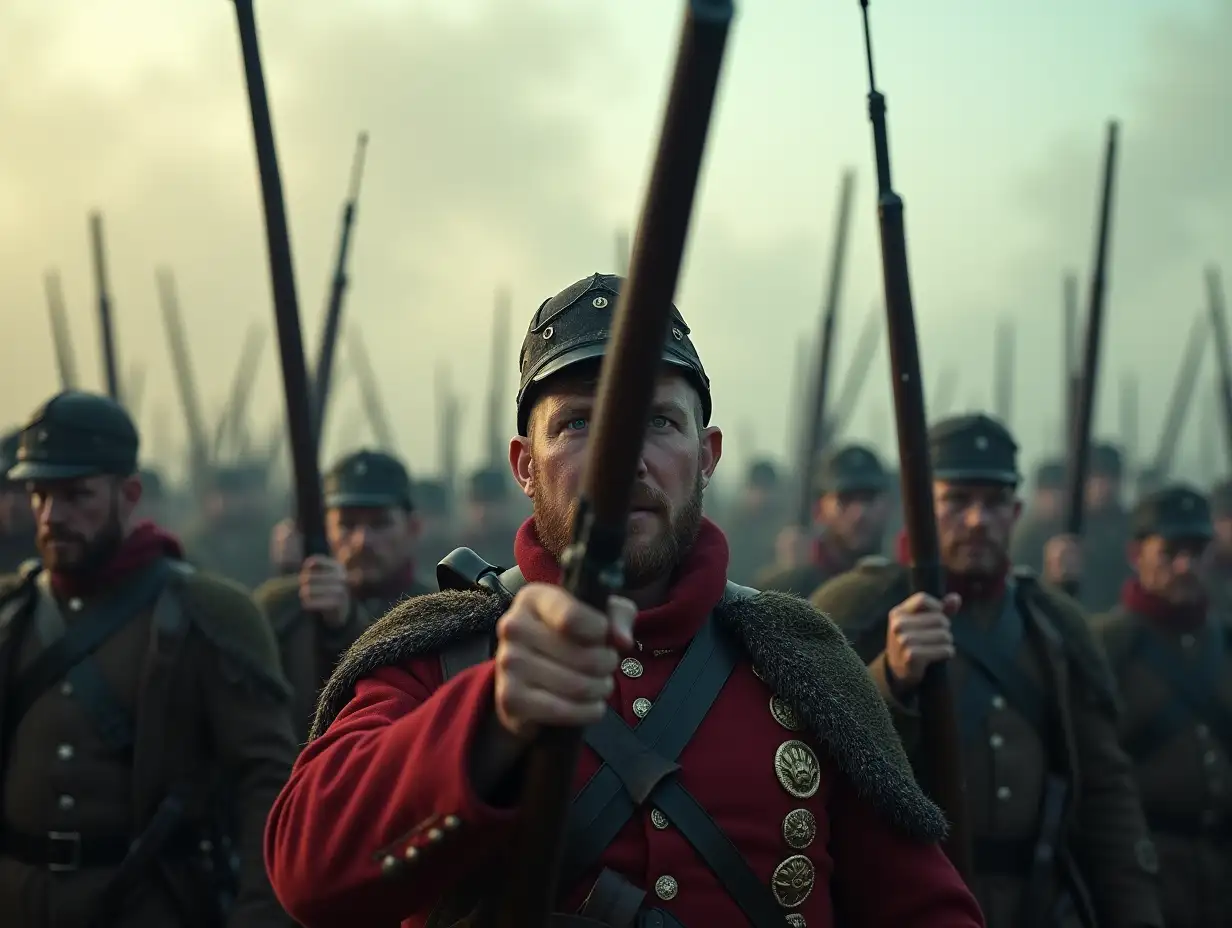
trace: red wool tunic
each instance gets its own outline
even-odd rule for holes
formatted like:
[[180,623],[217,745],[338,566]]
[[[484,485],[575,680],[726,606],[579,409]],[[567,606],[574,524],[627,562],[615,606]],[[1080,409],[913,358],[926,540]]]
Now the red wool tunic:
[[[354,696],[325,733],[306,747],[269,815],[265,863],[282,906],[305,928],[339,928],[360,924],[420,928],[444,892],[464,877],[487,868],[494,880],[500,877],[499,855],[513,835],[514,810],[488,806],[471,787],[467,761],[480,720],[492,710],[495,668],[490,660],[444,683],[436,655],[380,670],[358,683]],[[830,928],[840,921],[851,928],[973,928],[984,924],[976,902],[937,846],[913,841],[881,819],[807,734],[785,730],[770,711],[770,691],[746,662],[738,665],[679,759],[680,780],[741,851],[751,868],[768,887],[778,864],[795,855],[806,855],[815,867],[816,881],[809,895],[794,909],[810,928]],[[746,917],[684,837],[672,827],[655,827],[648,808],[636,812],[582,883],[569,889],[559,909],[576,912],[604,866],[649,890],[646,903],[669,911],[688,928],[748,925]],[[635,627],[637,675],[618,673],[610,704],[634,727],[634,700],[656,699],[694,633],[722,595],[728,548],[719,529],[707,523],[665,606],[640,613]],[[377,855],[430,817],[457,816],[461,827],[440,845],[426,849],[414,866],[392,879],[382,876]],[[813,796],[801,800],[789,794],[776,775],[775,750],[792,738],[807,742],[821,761],[821,785]],[[557,571],[525,526],[518,539],[518,563],[529,580],[556,581]],[[817,834],[806,848],[795,850],[784,840],[784,818],[796,809],[807,809],[816,818]],[[599,758],[585,748],[574,782],[579,790],[598,768]],[[670,899],[656,895],[655,885],[676,887]]]

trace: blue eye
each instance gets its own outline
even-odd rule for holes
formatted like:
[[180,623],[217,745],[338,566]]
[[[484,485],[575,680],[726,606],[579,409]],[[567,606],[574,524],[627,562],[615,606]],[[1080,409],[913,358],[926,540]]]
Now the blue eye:
[[661,429],[669,427],[671,421],[668,417],[661,415],[655,415],[651,417],[650,423],[652,428]]
[[589,421],[583,417],[577,417],[565,422],[565,430],[580,430],[585,428]]

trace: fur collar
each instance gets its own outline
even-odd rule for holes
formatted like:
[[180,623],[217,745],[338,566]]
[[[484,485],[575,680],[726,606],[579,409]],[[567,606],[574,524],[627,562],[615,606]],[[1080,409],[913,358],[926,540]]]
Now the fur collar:
[[[717,623],[732,635],[773,690],[793,706],[818,742],[825,744],[836,763],[864,798],[899,829],[920,840],[940,840],[948,829],[942,812],[920,791],[885,706],[862,663],[836,626],[801,599],[778,593],[764,592],[748,598],[725,598],[714,612]],[[503,611],[500,598],[488,593],[451,591],[405,600],[367,629],[346,654],[321,693],[310,740],[320,736],[351,698],[357,681],[384,666],[402,665],[475,634],[490,634]]]

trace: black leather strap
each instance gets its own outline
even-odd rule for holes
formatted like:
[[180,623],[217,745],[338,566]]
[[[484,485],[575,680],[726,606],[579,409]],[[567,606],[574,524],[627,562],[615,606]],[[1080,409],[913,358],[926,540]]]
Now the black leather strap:
[[735,666],[737,656],[734,646],[720,636],[712,618],[707,620],[694,638],[648,714],[639,722],[635,735],[616,712],[610,708],[600,723],[585,729],[584,740],[604,762],[572,801],[567,828],[562,885],[574,884],[591,868],[661,779],[676,770],[675,761],[700,724]]
[[132,748],[135,738],[135,722],[128,708],[120,701],[107,681],[96,659],[88,656],[67,672],[65,679],[73,686],[73,697],[90,718],[97,733],[107,748],[116,753],[122,754]]
[[79,616],[69,624],[64,635],[40,653],[14,682],[12,703],[6,710],[6,724],[11,732],[41,695],[50,687],[64,678],[73,667],[96,651],[109,639],[129,623],[161,593],[170,571],[166,559],[161,559],[145,569],[88,613]]
[[45,868],[55,871],[74,871],[80,869],[103,868],[117,866],[127,854],[132,840],[127,836],[83,836],[74,832],[51,832],[39,835],[29,835],[5,829],[0,830],[0,857],[12,859],[31,867]]
[[1226,750],[1232,751],[1232,714],[1218,699],[1218,688],[1226,646],[1224,630],[1214,622],[1207,623],[1196,661],[1186,661],[1177,653],[1174,643],[1145,627],[1140,628],[1126,657],[1143,661],[1165,683],[1172,697],[1156,716],[1125,738],[1126,751],[1135,759],[1143,759],[1161,747],[1194,718],[1206,722]]
[[990,631],[984,632],[971,621],[957,620],[952,625],[956,648],[968,661],[971,670],[959,695],[960,733],[965,744],[977,738],[994,697],[1000,693],[1043,738],[1048,730],[1048,704],[1043,691],[1016,663],[1017,655],[1025,638],[1025,626],[1018,606],[1015,586],[1007,587],[1004,609]]

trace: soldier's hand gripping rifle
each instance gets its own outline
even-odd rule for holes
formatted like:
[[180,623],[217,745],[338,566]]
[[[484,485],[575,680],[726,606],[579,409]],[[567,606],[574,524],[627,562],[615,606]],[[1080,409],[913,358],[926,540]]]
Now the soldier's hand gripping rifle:
[[[1088,471],[1090,442],[1093,423],[1105,302],[1107,266],[1117,159],[1119,126],[1115,121],[1108,124],[1095,260],[1092,272],[1080,384],[1074,412],[1072,437],[1069,443],[1067,459],[1065,532],[1079,538],[1082,533],[1085,511],[1085,488]],[[1076,583],[1065,584],[1067,593],[1075,596],[1078,591]]]
[[[573,526],[573,541],[562,560],[562,585],[581,601],[605,612],[609,597],[622,587],[621,566],[630,502],[670,323],[672,307],[728,31],[734,11],[730,0],[689,0],[668,104],[633,250],[630,274],[616,309],[609,346],[602,363],[593,426]],[[544,928],[557,898],[563,831],[581,744],[580,728],[558,728],[541,731],[527,759],[518,844],[513,849],[503,904],[495,916],[504,928]]]
[[262,191],[272,288],[296,495],[297,525],[302,537],[304,557],[327,553],[316,442],[312,424],[309,387],[284,201],[273,131],[261,62],[253,0],[234,0]]
[[358,137],[353,162],[347,199],[342,213],[338,247],[330,291],[314,373],[314,387],[312,399],[313,426],[318,452],[323,442],[324,427],[343,303],[348,283],[347,266],[358,198],[363,173],[368,137],[367,132],[361,132]]
[[[907,257],[903,199],[892,188],[885,98],[876,88],[868,13],[868,0],[861,0],[870,91],[868,97],[877,169],[879,223],[894,402],[896,414],[904,520],[910,549],[910,583],[912,592],[923,592],[940,600],[944,594],[934,503],[923,386]],[[971,871],[971,854],[957,721],[945,663],[930,665],[918,692],[926,767],[921,773],[925,788],[946,814],[952,828],[944,849],[960,874],[967,878]]]

